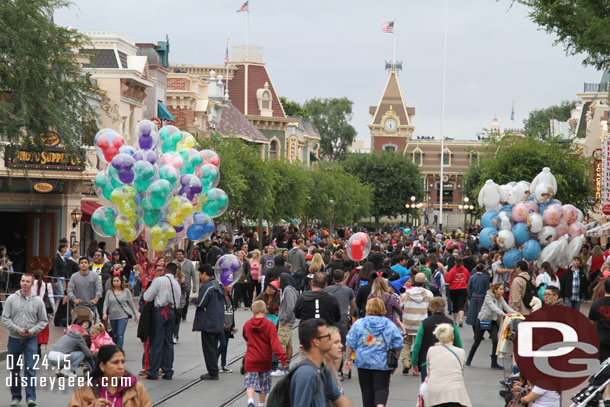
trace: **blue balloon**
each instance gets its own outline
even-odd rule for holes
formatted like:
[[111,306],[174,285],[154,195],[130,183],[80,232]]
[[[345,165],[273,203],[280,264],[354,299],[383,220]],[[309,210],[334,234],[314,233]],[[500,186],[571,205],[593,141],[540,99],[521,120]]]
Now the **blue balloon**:
[[508,205],[504,205],[500,210],[500,212],[506,212],[506,214],[508,217],[508,218],[512,220],[512,210],[514,205],[510,204],[506,204]]
[[548,206],[553,204],[557,204],[561,205],[561,203],[560,201],[556,199],[552,199],[547,203],[543,204],[539,204],[540,210],[540,214],[542,215],[544,211]]
[[520,246],[529,240],[530,236],[529,235],[529,231],[526,224],[523,222],[519,222],[514,225],[512,231],[515,238],[515,241],[518,246]]
[[505,252],[503,259],[503,263],[505,267],[511,269],[516,268],[518,262],[522,260],[523,256],[520,250],[515,248],[512,249],[510,249],[506,254]]
[[479,238],[480,244],[485,248],[491,248],[493,245],[495,236],[499,233],[498,232],[495,228],[491,227],[487,227],[483,229],[482,228]]
[[204,234],[204,227],[198,224],[191,224],[187,229],[187,235],[188,239],[193,240],[199,240]]
[[490,210],[485,212],[481,219],[481,226],[484,228],[491,227],[493,228],[494,226],[493,222],[496,217],[497,219],[498,213],[498,212],[494,210]]
[[531,239],[524,243],[523,248],[523,257],[528,261],[532,261],[536,260],[539,256],[541,252],[541,247],[538,241],[534,239]]

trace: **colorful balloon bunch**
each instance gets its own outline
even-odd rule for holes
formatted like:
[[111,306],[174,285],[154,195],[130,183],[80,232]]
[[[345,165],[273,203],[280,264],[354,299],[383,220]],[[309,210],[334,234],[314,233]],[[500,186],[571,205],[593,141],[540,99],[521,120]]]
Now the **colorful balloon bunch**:
[[145,228],[150,228],[154,250],[163,250],[185,237],[193,241],[207,240],[216,228],[212,219],[222,215],[228,207],[228,195],[222,190],[217,188],[220,178],[220,159],[213,150],[196,150],[196,140],[192,135],[173,126],[165,126],[159,130],[153,122],[144,119],[135,125],[134,146],[126,144],[124,138],[112,129],[101,129],[94,138],[97,157],[108,166],[98,173],[94,180],[94,190],[101,199],[109,202],[109,206],[100,207],[92,215],[92,226],[96,234],[105,237],[115,236],[126,242],[134,241]]
[[346,245],[346,250],[349,257],[351,259],[354,261],[359,261],[367,257],[371,250],[371,243],[370,239],[367,234],[362,232],[358,232],[350,237]]
[[560,266],[567,267],[574,256],[578,254],[585,238],[586,228],[582,223],[583,213],[571,204],[562,205],[560,201],[553,198],[557,192],[557,183],[549,168],[545,167],[534,179],[531,183],[525,181],[515,182],[500,186],[488,179],[480,192],[478,198],[479,205],[487,209],[481,220],[480,245],[490,249],[496,242],[502,249],[507,250],[504,256],[504,265],[508,268],[514,268],[520,260],[532,261],[537,260],[539,265],[548,261],[554,267]]

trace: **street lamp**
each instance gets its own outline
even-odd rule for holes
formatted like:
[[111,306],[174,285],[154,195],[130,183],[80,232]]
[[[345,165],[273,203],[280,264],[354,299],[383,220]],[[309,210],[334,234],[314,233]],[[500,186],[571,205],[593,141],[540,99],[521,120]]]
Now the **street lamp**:
[[82,218],[83,213],[82,212],[79,208],[75,208],[71,213],[70,215],[72,220],[73,220],[73,228],[75,228],[81,220]]
[[464,210],[464,233],[466,233],[467,217],[467,212],[470,207],[468,204],[469,200],[468,196],[463,198],[464,205],[459,205],[459,208]]
[[332,225],[334,214],[334,200],[330,199],[329,202],[331,206],[330,221],[330,235],[332,236],[333,229],[332,226],[334,225]]

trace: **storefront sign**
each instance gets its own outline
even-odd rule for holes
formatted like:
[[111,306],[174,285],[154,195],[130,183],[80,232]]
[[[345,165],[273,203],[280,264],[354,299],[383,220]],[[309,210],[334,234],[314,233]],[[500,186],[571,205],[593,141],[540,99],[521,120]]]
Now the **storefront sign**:
[[6,166],[10,168],[19,169],[38,169],[64,171],[83,171],[85,167],[83,161],[78,157],[68,152],[61,148],[50,148],[45,151],[36,151],[14,150],[14,153],[7,149],[6,156]]
[[45,182],[39,182],[35,184],[34,183],[33,188],[34,190],[41,193],[48,193],[53,191],[54,187],[52,184]]
[[295,135],[291,135],[288,140],[288,157],[289,161],[295,163],[298,158],[298,137]]
[[606,136],[602,141],[602,160],[600,194],[601,192],[601,202],[602,206],[605,205],[610,204],[610,136]]

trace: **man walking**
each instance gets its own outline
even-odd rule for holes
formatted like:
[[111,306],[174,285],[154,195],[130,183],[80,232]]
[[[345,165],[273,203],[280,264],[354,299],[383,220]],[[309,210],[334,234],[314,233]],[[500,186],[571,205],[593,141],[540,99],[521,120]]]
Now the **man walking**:
[[193,262],[186,258],[186,252],[182,249],[178,249],[176,252],[176,259],[180,266],[186,280],[187,284],[186,299],[186,303],[184,307],[180,311],[181,320],[186,322],[186,318],[189,304],[190,293],[195,294],[198,292],[199,286],[199,277],[198,273],[195,269]]
[[200,269],[200,278],[203,285],[199,288],[199,297],[192,299],[196,306],[196,313],[193,325],[193,331],[197,331],[201,332],[201,340],[203,353],[206,366],[208,373],[200,376],[202,380],[219,380],[218,357],[217,351],[221,333],[224,329],[224,303],[225,291],[215,278],[213,268],[208,264],[204,264]]
[[5,303],[2,315],[3,326],[9,331],[8,346],[8,355],[14,361],[11,373],[11,406],[17,406],[22,400],[20,371],[23,364],[18,362],[22,355],[25,366],[26,396],[28,407],[36,407],[36,393],[34,380],[36,376],[35,357],[37,353],[37,334],[47,326],[48,318],[42,298],[32,293],[33,277],[30,273],[22,275],[20,283],[21,289],[9,296]]
[[535,288],[535,282],[529,271],[528,263],[522,260],[518,262],[510,289],[510,307],[525,316],[529,315],[532,312],[530,304],[525,301],[528,280]]
[[578,310],[580,309],[580,305],[582,300],[585,296],[587,280],[587,274],[581,264],[581,259],[576,256],[573,259],[571,264],[560,277],[560,297],[562,298],[564,305],[572,308]]
[[101,249],[97,249],[94,253],[93,258],[93,262],[90,267],[94,274],[98,275],[101,283],[102,288],[102,292],[100,297],[96,305],[98,315],[103,315],[103,309],[104,297],[106,289],[106,284],[107,280],[111,277],[112,272],[111,265],[105,262],[105,257]]
[[179,303],[181,292],[180,286],[175,277],[177,269],[177,264],[170,263],[165,266],[165,274],[154,279],[150,284],[144,294],[144,301],[149,302],[154,301],[154,309],[153,318],[155,331],[150,348],[150,367],[147,374],[146,379],[151,380],[158,380],[158,369],[161,368],[164,374],[162,378],[166,380],[171,380],[174,372],[173,368],[174,352],[173,334],[175,323],[176,314],[175,310]]
[[330,324],[337,325],[341,319],[341,312],[337,299],[325,290],[327,276],[324,272],[316,272],[311,282],[311,291],[304,292],[298,299],[295,308],[295,316],[302,321],[314,318],[317,319],[323,319]]
[[407,334],[404,337],[403,343],[404,345],[401,354],[401,360],[403,364],[402,374],[407,375],[411,366],[411,350],[420,326],[423,320],[427,319],[430,302],[434,297],[431,291],[424,288],[426,281],[426,276],[422,273],[417,273],[414,279],[413,287],[400,296],[400,301],[403,311],[403,323]]
[[[332,349],[331,335],[324,319],[310,319],[299,324],[298,332],[299,340],[305,355],[304,360],[310,361],[300,365],[292,375],[290,383],[290,407],[325,407],[327,397],[335,407],[351,407],[352,403],[341,393],[332,377],[328,368],[323,363],[325,355]],[[322,381],[319,376],[324,377]]]
[[288,256],[286,262],[292,265],[292,273],[294,276],[296,284],[296,288],[300,290],[303,288],[303,282],[304,276],[308,273],[308,269],[306,261],[306,256],[304,250],[304,240],[300,238],[296,242],[296,246],[292,248],[288,251]]
[[101,280],[97,273],[92,272],[89,268],[89,260],[86,256],[79,259],[79,264],[80,272],[72,275],[69,282],[67,291],[69,299],[76,305],[86,306],[94,313],[96,323],[99,319],[99,316],[97,312],[97,304],[102,295],[102,285]]
[[438,225],[438,221],[439,211],[436,209],[434,209],[433,214],[433,225]]

